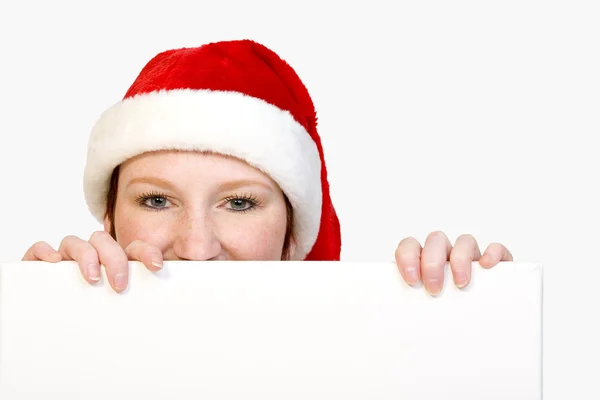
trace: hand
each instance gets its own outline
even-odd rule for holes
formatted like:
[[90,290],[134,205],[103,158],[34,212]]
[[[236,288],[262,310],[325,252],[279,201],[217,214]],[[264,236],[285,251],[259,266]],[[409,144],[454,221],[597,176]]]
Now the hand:
[[439,294],[443,288],[445,263],[449,261],[455,285],[460,288],[466,287],[471,280],[472,262],[477,260],[483,268],[490,268],[503,261],[513,261],[513,257],[506,247],[498,243],[491,243],[482,256],[479,247],[473,236],[469,235],[463,235],[459,236],[453,248],[446,235],[442,232],[433,232],[427,237],[423,249],[417,240],[411,237],[403,239],[396,249],[395,256],[398,267],[403,278],[410,285],[416,285],[421,279],[426,290],[433,295]]
[[89,242],[74,236],[68,236],[63,239],[57,251],[45,242],[39,242],[30,247],[21,261],[42,261],[55,263],[62,261],[73,260],[78,263],[81,273],[85,280],[91,284],[100,280],[100,266],[104,265],[110,285],[117,292],[123,292],[128,285],[129,267],[128,261],[141,261],[150,271],[156,271],[162,269],[163,258],[160,250],[141,241],[134,241],[124,249],[105,231],[97,231],[91,235]]

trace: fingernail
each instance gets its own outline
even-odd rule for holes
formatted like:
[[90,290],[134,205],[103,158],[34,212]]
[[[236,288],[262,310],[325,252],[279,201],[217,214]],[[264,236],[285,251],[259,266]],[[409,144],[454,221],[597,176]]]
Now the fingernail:
[[466,285],[467,287],[468,279],[466,273],[462,272],[456,272],[454,276],[455,283],[458,288],[464,288]]
[[162,261],[159,259],[153,259],[152,261],[152,265],[156,267],[157,268],[162,268],[163,266]]
[[418,280],[417,268],[413,266],[411,266],[405,268],[406,280],[411,284],[415,284]]
[[127,274],[123,273],[120,273],[114,276],[114,284],[116,289],[119,290],[123,290],[126,288],[127,284]]
[[95,281],[99,281],[100,279],[100,275],[99,266],[96,264],[90,264],[87,269],[88,271],[88,276],[90,280]]
[[442,285],[440,280],[436,278],[431,278],[427,280],[427,289],[430,294],[434,296],[440,293],[442,288]]

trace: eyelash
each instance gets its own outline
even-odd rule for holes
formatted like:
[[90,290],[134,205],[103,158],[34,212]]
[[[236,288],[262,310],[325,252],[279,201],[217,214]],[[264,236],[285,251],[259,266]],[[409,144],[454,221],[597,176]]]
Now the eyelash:
[[151,211],[161,211],[164,209],[162,208],[157,208],[149,206],[144,203],[150,199],[157,198],[161,198],[167,200],[167,196],[163,193],[153,191],[149,192],[143,193],[137,196],[135,200],[140,206]]
[[248,212],[255,211],[256,208],[260,207],[262,203],[254,196],[250,194],[245,194],[243,195],[238,195],[230,196],[224,199],[225,203],[227,203],[233,200],[241,200],[250,203],[249,208],[242,210],[238,210],[228,209],[228,211],[236,213],[244,213]]
[[[244,213],[253,211],[262,204],[256,197],[250,194],[246,194],[242,195],[238,195],[230,196],[224,199],[225,204],[234,200],[241,200],[250,203],[249,207],[243,210],[228,209],[228,211],[236,213]],[[157,208],[149,206],[145,204],[149,199],[155,198],[159,198],[163,199],[168,200],[167,196],[164,193],[151,191],[153,192],[149,192],[143,193],[137,196],[135,200],[140,206],[153,211],[161,211],[165,208]]]

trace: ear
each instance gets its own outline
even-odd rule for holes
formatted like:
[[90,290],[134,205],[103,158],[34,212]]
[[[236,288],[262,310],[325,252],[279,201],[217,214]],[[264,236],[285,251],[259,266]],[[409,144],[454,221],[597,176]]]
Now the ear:
[[292,236],[289,242],[289,259],[293,259],[297,249],[297,244],[295,239],[292,234]]
[[108,216],[107,214],[104,219],[104,230],[108,233],[110,233],[112,228],[112,225]]

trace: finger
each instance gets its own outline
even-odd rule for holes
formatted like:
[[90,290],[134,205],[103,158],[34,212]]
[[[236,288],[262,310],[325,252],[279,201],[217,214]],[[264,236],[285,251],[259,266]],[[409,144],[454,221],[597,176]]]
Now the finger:
[[455,285],[460,288],[466,287],[471,282],[472,264],[473,260],[478,260],[481,255],[479,247],[475,238],[471,235],[466,234],[458,237],[452,250],[450,256],[450,265]]
[[452,247],[446,235],[441,232],[433,232],[426,239],[421,256],[421,275],[425,288],[430,294],[435,295],[439,294],[443,288],[444,276],[444,269],[449,257]]
[[162,252],[157,248],[139,240],[135,240],[128,245],[124,250],[129,260],[141,261],[150,271],[157,271],[161,269],[163,265],[163,259]]
[[62,259],[62,255],[53,248],[46,242],[37,242],[32,246],[28,249],[22,260],[23,261],[35,261],[56,262],[60,262]]
[[108,280],[112,288],[117,292],[122,292],[127,288],[129,277],[129,267],[128,260],[123,248],[105,231],[96,231],[90,238],[89,242],[97,249],[100,262],[105,268]]
[[489,268],[493,267],[500,262],[509,261],[513,261],[513,257],[509,250],[503,245],[499,243],[491,243],[487,248],[484,253],[481,257],[479,261],[480,265],[485,268]]
[[418,283],[420,279],[420,257],[422,248],[419,242],[412,237],[403,239],[399,244],[395,252],[395,258],[400,272],[404,280],[410,285],[414,285]]
[[62,241],[58,250],[64,260],[74,260],[78,263],[82,276],[90,283],[94,283],[100,280],[100,267],[97,250],[92,245],[76,236],[67,236]]

